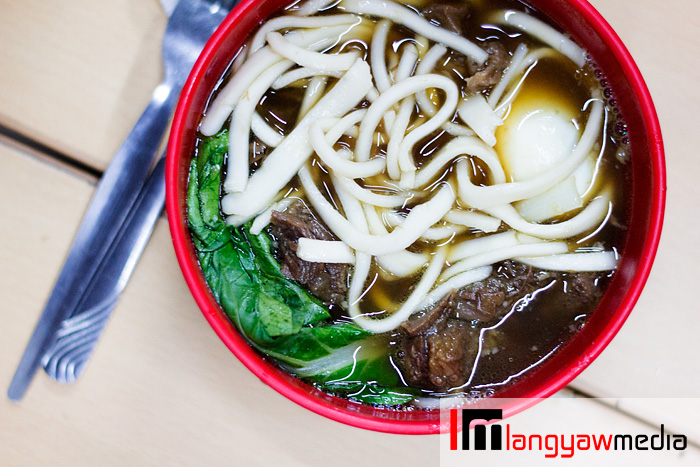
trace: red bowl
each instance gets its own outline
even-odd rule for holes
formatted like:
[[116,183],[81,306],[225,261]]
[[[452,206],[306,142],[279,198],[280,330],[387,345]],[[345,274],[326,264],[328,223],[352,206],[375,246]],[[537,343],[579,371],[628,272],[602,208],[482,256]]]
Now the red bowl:
[[[585,47],[606,76],[628,125],[631,148],[631,205],[629,235],[622,251],[619,267],[602,300],[583,328],[561,349],[523,379],[498,395],[505,400],[502,406],[504,417],[517,413],[565,386],[596,358],[615,336],[633,308],[648,277],[661,233],[665,200],[665,167],[661,131],[651,97],[638,69],[626,48],[610,26],[586,0],[527,0],[531,5],[543,13]],[[262,20],[289,4],[291,0],[243,0],[224,22],[206,45],[183,89],[174,118],[168,150],[166,175],[167,195],[167,213],[176,254],[188,286],[205,317],[225,344],[261,380],[286,397],[306,408],[334,420],[365,429],[402,434],[437,434],[443,428],[440,411],[399,411],[362,405],[326,394],[284,373],[251,348],[238,333],[212,295],[201,273],[186,221],[186,190],[189,166],[195,146],[197,127],[211,92],[244,41]]]

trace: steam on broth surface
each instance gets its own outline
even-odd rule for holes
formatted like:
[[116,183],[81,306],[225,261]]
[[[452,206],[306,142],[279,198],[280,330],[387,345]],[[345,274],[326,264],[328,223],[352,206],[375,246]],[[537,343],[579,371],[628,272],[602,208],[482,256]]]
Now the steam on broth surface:
[[624,235],[624,162],[627,152],[624,127],[585,52],[528,8],[513,1],[306,0],[263,24],[243,47],[211,101],[200,127],[201,139],[190,177],[189,208],[190,224],[205,278],[228,315],[251,344],[286,370],[325,391],[369,404],[408,407],[433,407],[432,397],[491,395],[516,380],[560,348],[587,321],[615,267]]

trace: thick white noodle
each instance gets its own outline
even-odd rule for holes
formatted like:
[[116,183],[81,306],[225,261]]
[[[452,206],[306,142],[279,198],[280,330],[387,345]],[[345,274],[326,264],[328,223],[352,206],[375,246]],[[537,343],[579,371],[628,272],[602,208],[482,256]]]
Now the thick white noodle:
[[199,131],[206,136],[211,136],[217,133],[228,118],[243,94],[263,72],[275,64],[284,59],[269,48],[265,47],[249,57],[216,97],[208,108],[200,126]]
[[289,28],[319,28],[327,26],[334,26],[343,25],[358,24],[362,21],[358,16],[350,14],[343,14],[339,15],[334,15],[307,17],[283,16],[266,21],[258,30],[251,42],[250,48],[253,53],[265,45],[267,33]]
[[510,230],[509,231],[468,240],[452,247],[448,255],[448,261],[452,263],[480,253],[499,249],[520,244],[516,231]]
[[[361,202],[375,206],[390,208],[402,207],[405,203],[410,195],[407,193],[401,193],[384,195],[372,192],[371,190],[361,187],[352,179],[338,175],[334,175],[334,182],[344,188],[348,193],[357,198]],[[358,164],[368,164],[370,161]]]
[[[444,90],[446,94],[446,103],[437,114],[426,123],[413,130],[405,139],[409,139],[414,132],[420,132],[416,134],[430,133],[455,112],[459,91],[455,83],[447,77],[439,75],[423,75],[411,77],[389,88],[376,99],[369,108],[360,128],[360,135],[355,146],[355,159],[359,161],[365,161],[369,159],[375,130],[384,114],[402,99],[424,89],[432,87]],[[414,136],[410,139],[420,140]]]
[[588,205],[578,214],[569,220],[553,224],[545,224],[531,223],[524,219],[511,204],[483,209],[487,213],[500,219],[514,229],[529,235],[545,239],[565,239],[595,229],[606,218],[611,208],[610,195],[608,190],[604,190],[599,196],[590,201]]
[[364,117],[366,113],[366,109],[359,109],[349,113],[342,118],[326,132],[326,141],[331,145],[335,144],[342,135],[347,134],[356,133],[357,128],[355,127]]
[[[355,263],[348,291],[348,311],[359,314],[359,302],[365,292],[365,284],[369,275],[372,262],[372,256],[368,254],[357,251],[355,253]],[[359,231],[368,234],[370,230],[361,205],[354,197],[349,194],[341,187],[336,185],[334,188],[349,222],[356,226]]]
[[500,228],[501,220],[478,212],[466,211],[454,209],[447,213],[444,219],[451,223],[477,229],[487,233],[495,232]]
[[338,54],[319,53],[296,45],[277,32],[269,32],[266,37],[270,47],[278,54],[302,66],[322,71],[343,71],[347,70],[354,64],[358,57],[357,53],[353,52]]
[[516,257],[515,260],[540,269],[558,271],[585,272],[607,271],[616,269],[618,262],[617,254],[613,251],[602,251],[599,252],[573,253],[540,257]]
[[[376,258],[378,264],[387,271],[397,278],[410,276],[423,268],[428,261],[428,257],[424,254],[410,252],[405,250],[390,254],[378,256]],[[389,234],[377,212],[374,206],[368,205],[364,205],[364,213],[371,233],[375,235],[382,235]]]
[[492,266],[485,266],[463,272],[455,276],[440,284],[431,291],[426,296],[419,306],[419,310],[428,308],[436,303],[446,295],[451,292],[462,288],[473,283],[486,279],[492,274]]
[[535,67],[540,59],[551,57],[556,57],[560,53],[549,47],[544,47],[528,53],[524,58],[517,66],[511,76],[513,78],[520,75],[519,80],[512,88],[506,97],[500,101],[493,111],[502,118],[506,114],[510,105],[518,95],[528,75]]
[[[440,59],[447,51],[445,47],[439,44],[436,44],[429,49],[421,60],[416,68],[416,75],[426,74],[430,74]],[[455,136],[473,136],[474,132],[467,127],[451,121],[446,121],[441,127],[449,134]],[[428,116],[432,116],[437,112],[437,108],[429,99],[426,92],[422,91],[415,94],[416,100],[421,110]]]
[[[415,107],[415,98],[412,96],[408,96],[401,101],[396,117],[389,131],[389,140],[387,146],[387,173],[389,177],[395,180],[399,180],[401,175],[398,160],[400,144],[404,137]],[[407,43],[403,48],[403,52],[397,69],[394,78],[394,83],[399,83],[410,77],[416,64],[418,57],[418,52],[416,47],[411,43]]]
[[[203,135],[208,136],[216,134],[221,128],[245,92],[262,73],[276,63],[284,59],[268,47],[263,47],[248,58],[216,97],[208,109],[199,129]],[[308,47],[311,51],[321,50],[334,44],[343,32],[347,31],[347,27],[342,26],[317,29],[309,31],[304,30],[294,31],[284,36],[287,40],[300,47]]]
[[415,108],[415,100],[413,96],[408,96],[402,100],[395,120],[391,128],[387,150],[386,160],[387,168],[387,173],[389,177],[395,180],[399,180],[401,176],[401,171],[399,165],[399,161],[400,145],[404,137]]
[[497,140],[495,135],[496,129],[504,123],[502,119],[495,113],[482,94],[476,94],[464,99],[458,108],[458,114],[461,120],[465,123],[487,144],[492,147],[496,144]]
[[501,184],[506,182],[506,177],[504,171],[497,154],[492,147],[489,146],[479,139],[472,136],[465,136],[454,139],[438,151],[427,165],[422,168],[416,173],[415,186],[416,188],[424,186],[431,182],[440,174],[444,167],[458,156],[467,155],[478,158],[486,164],[490,171],[492,183],[497,184]]
[[407,43],[403,47],[403,52],[394,76],[394,83],[397,83],[411,76],[418,60],[418,51],[415,45],[411,43]]
[[400,24],[427,38],[451,48],[473,59],[479,64],[483,64],[488,59],[488,54],[478,46],[458,34],[436,26],[407,8],[389,0],[343,0],[340,4],[345,10],[353,13],[371,15],[389,19],[395,23]]
[[298,174],[310,202],[318,214],[335,235],[355,250],[374,255],[383,255],[397,252],[403,250],[412,244],[431,226],[443,217],[450,209],[455,200],[455,195],[450,185],[444,184],[430,200],[413,208],[402,225],[386,235],[369,235],[359,230],[333,207],[315,185],[313,178],[306,167],[302,167]]
[[283,141],[284,137],[273,128],[256,112],[254,112],[252,118],[251,125],[251,129],[256,137],[262,141],[266,145],[273,148],[278,146]]
[[515,77],[519,70],[520,66],[528,52],[527,46],[522,43],[518,45],[508,66],[504,72],[499,83],[494,86],[488,97],[488,103],[494,110],[497,106],[501,97],[507,88],[512,79]]
[[354,314],[351,307],[350,316],[354,322],[369,332],[378,333],[388,332],[396,328],[418,310],[423,299],[433,286],[439,275],[444,265],[445,259],[445,248],[439,248],[434,255],[429,266],[408,298],[397,311],[385,318],[379,319],[372,319],[362,315]]
[[[448,224],[446,225],[428,228],[420,237],[424,240],[433,241],[439,241],[449,239],[466,230],[466,226]],[[399,226],[406,219],[403,215],[395,211],[385,211],[383,215],[389,224],[393,226]]]
[[303,118],[314,105],[319,101],[326,89],[327,77],[323,76],[316,76],[311,79],[308,84],[302,101],[297,119],[299,120]]
[[[428,51],[418,64],[416,71],[416,75],[430,74],[439,61],[448,50],[440,44],[436,44],[428,50]],[[424,112],[429,116],[434,115],[437,109],[427,96],[426,92],[422,91],[416,94],[416,100],[422,111]]]
[[462,260],[445,269],[439,279],[446,280],[462,272],[479,267],[490,265],[502,261],[518,257],[541,256],[560,254],[568,252],[568,245],[564,242],[536,243],[520,244],[480,253],[473,255]]
[[386,91],[391,85],[391,81],[387,69],[385,52],[388,33],[391,26],[391,22],[387,20],[382,20],[376,25],[372,39],[371,46],[371,51],[370,62],[375,85],[380,93]]
[[398,252],[375,257],[378,264],[395,278],[399,278],[411,276],[424,267],[428,260],[428,256],[403,250]]
[[223,185],[224,192],[241,192],[245,190],[248,181],[251,122],[256,111],[257,105],[272,83],[294,63],[288,60],[282,60],[263,72],[251,85],[239,101],[234,110],[229,131],[229,151],[227,175]]
[[603,116],[603,104],[598,100],[592,100],[592,106],[584,132],[571,155],[551,167],[545,172],[530,179],[522,181],[485,186],[475,186],[469,178],[465,160],[457,162],[457,176],[460,199],[470,206],[481,209],[510,203],[535,196],[548,190],[571,174],[583,161],[589,155],[599,137]]
[[315,122],[310,126],[309,136],[312,147],[321,160],[334,174],[351,179],[370,177],[381,173],[384,169],[386,161],[382,158],[374,158],[365,162],[357,162],[345,159],[332,147],[332,143],[330,143],[322,130],[322,122]]
[[352,250],[343,241],[332,241],[313,239],[302,237],[298,239],[296,255],[304,261],[322,263],[342,263],[351,264],[355,263],[355,256]]
[[429,228],[421,237],[422,239],[430,241],[441,241],[451,239],[458,234],[463,232],[467,230],[465,226],[455,225],[450,224],[445,226],[433,227]]
[[572,60],[577,66],[581,67],[585,64],[586,58],[585,51],[570,39],[550,26],[538,19],[526,13],[512,10],[504,10],[492,14],[489,19],[496,24],[506,24],[521,30],[539,39]]
[[262,211],[282,188],[289,182],[308,159],[313,151],[308,136],[310,126],[314,121],[329,117],[339,117],[344,115],[355,107],[365,97],[371,86],[371,77],[368,64],[358,58],[356,63],[320,101],[305,116],[279,146],[269,154],[259,169],[250,177],[246,191],[239,193],[230,193],[222,198],[222,209],[226,215],[252,216]]
[[306,2],[302,3],[294,13],[301,16],[311,15],[323,10],[333,4],[337,0],[307,0]]
[[285,73],[273,83],[271,87],[276,90],[283,88],[297,81],[316,76],[329,76],[339,78],[343,75],[343,71],[322,71],[305,67],[301,67],[289,71]]

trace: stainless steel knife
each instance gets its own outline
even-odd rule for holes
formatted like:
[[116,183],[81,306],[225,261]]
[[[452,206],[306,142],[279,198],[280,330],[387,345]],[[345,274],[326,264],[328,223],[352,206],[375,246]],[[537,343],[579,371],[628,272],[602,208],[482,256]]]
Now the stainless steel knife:
[[122,228],[99,265],[96,273],[88,282],[86,292],[80,299],[72,316],[62,322],[55,334],[55,342],[43,355],[42,364],[49,375],[60,382],[71,382],[81,375],[106,323],[150,237],[165,201],[165,156],[158,162],[140,193]]
[[[164,43],[165,80],[154,92],[150,103],[104,173],[84,217],[54,288],[27,346],[8,390],[8,398],[17,401],[21,399],[39,366],[44,365],[50,375],[61,381],[71,381],[81,372],[100,331],[119,294],[107,296],[108,290],[121,292],[153,227],[152,211],[164,202],[157,200],[159,185],[153,177],[159,174],[154,170],[150,187],[144,187],[149,168],[160,144],[181,88],[203,45],[236,1],[232,0],[182,0],[177,3],[167,27]],[[146,189],[156,192],[147,202]],[[170,51],[165,43],[169,37],[173,47]],[[129,243],[134,252],[125,252]],[[90,315],[78,318],[87,309]],[[146,236],[135,235],[141,229]],[[155,167],[161,172],[163,162]]]

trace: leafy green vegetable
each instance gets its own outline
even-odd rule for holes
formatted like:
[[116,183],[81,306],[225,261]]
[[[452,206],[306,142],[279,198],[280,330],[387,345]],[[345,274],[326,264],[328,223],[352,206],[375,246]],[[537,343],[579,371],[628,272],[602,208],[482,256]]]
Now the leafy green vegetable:
[[392,406],[405,404],[411,401],[420,395],[416,389],[405,387],[388,388],[372,383],[365,383],[353,381],[348,383],[329,383],[318,385],[319,389],[328,392],[360,402],[372,405]]
[[221,171],[228,147],[228,132],[224,130],[203,143],[190,167],[187,205],[188,209],[188,221],[204,276],[213,294],[231,320],[252,345],[265,354],[275,358],[292,373],[313,380],[317,386],[326,391],[371,404],[394,405],[402,404],[415,397],[411,390],[400,387],[398,376],[391,366],[385,351],[386,345],[377,344],[381,339],[351,323],[331,323],[329,312],[321,302],[296,283],[284,276],[272,252],[272,241],[266,232],[251,235],[249,225],[239,228],[227,226],[220,212]]

